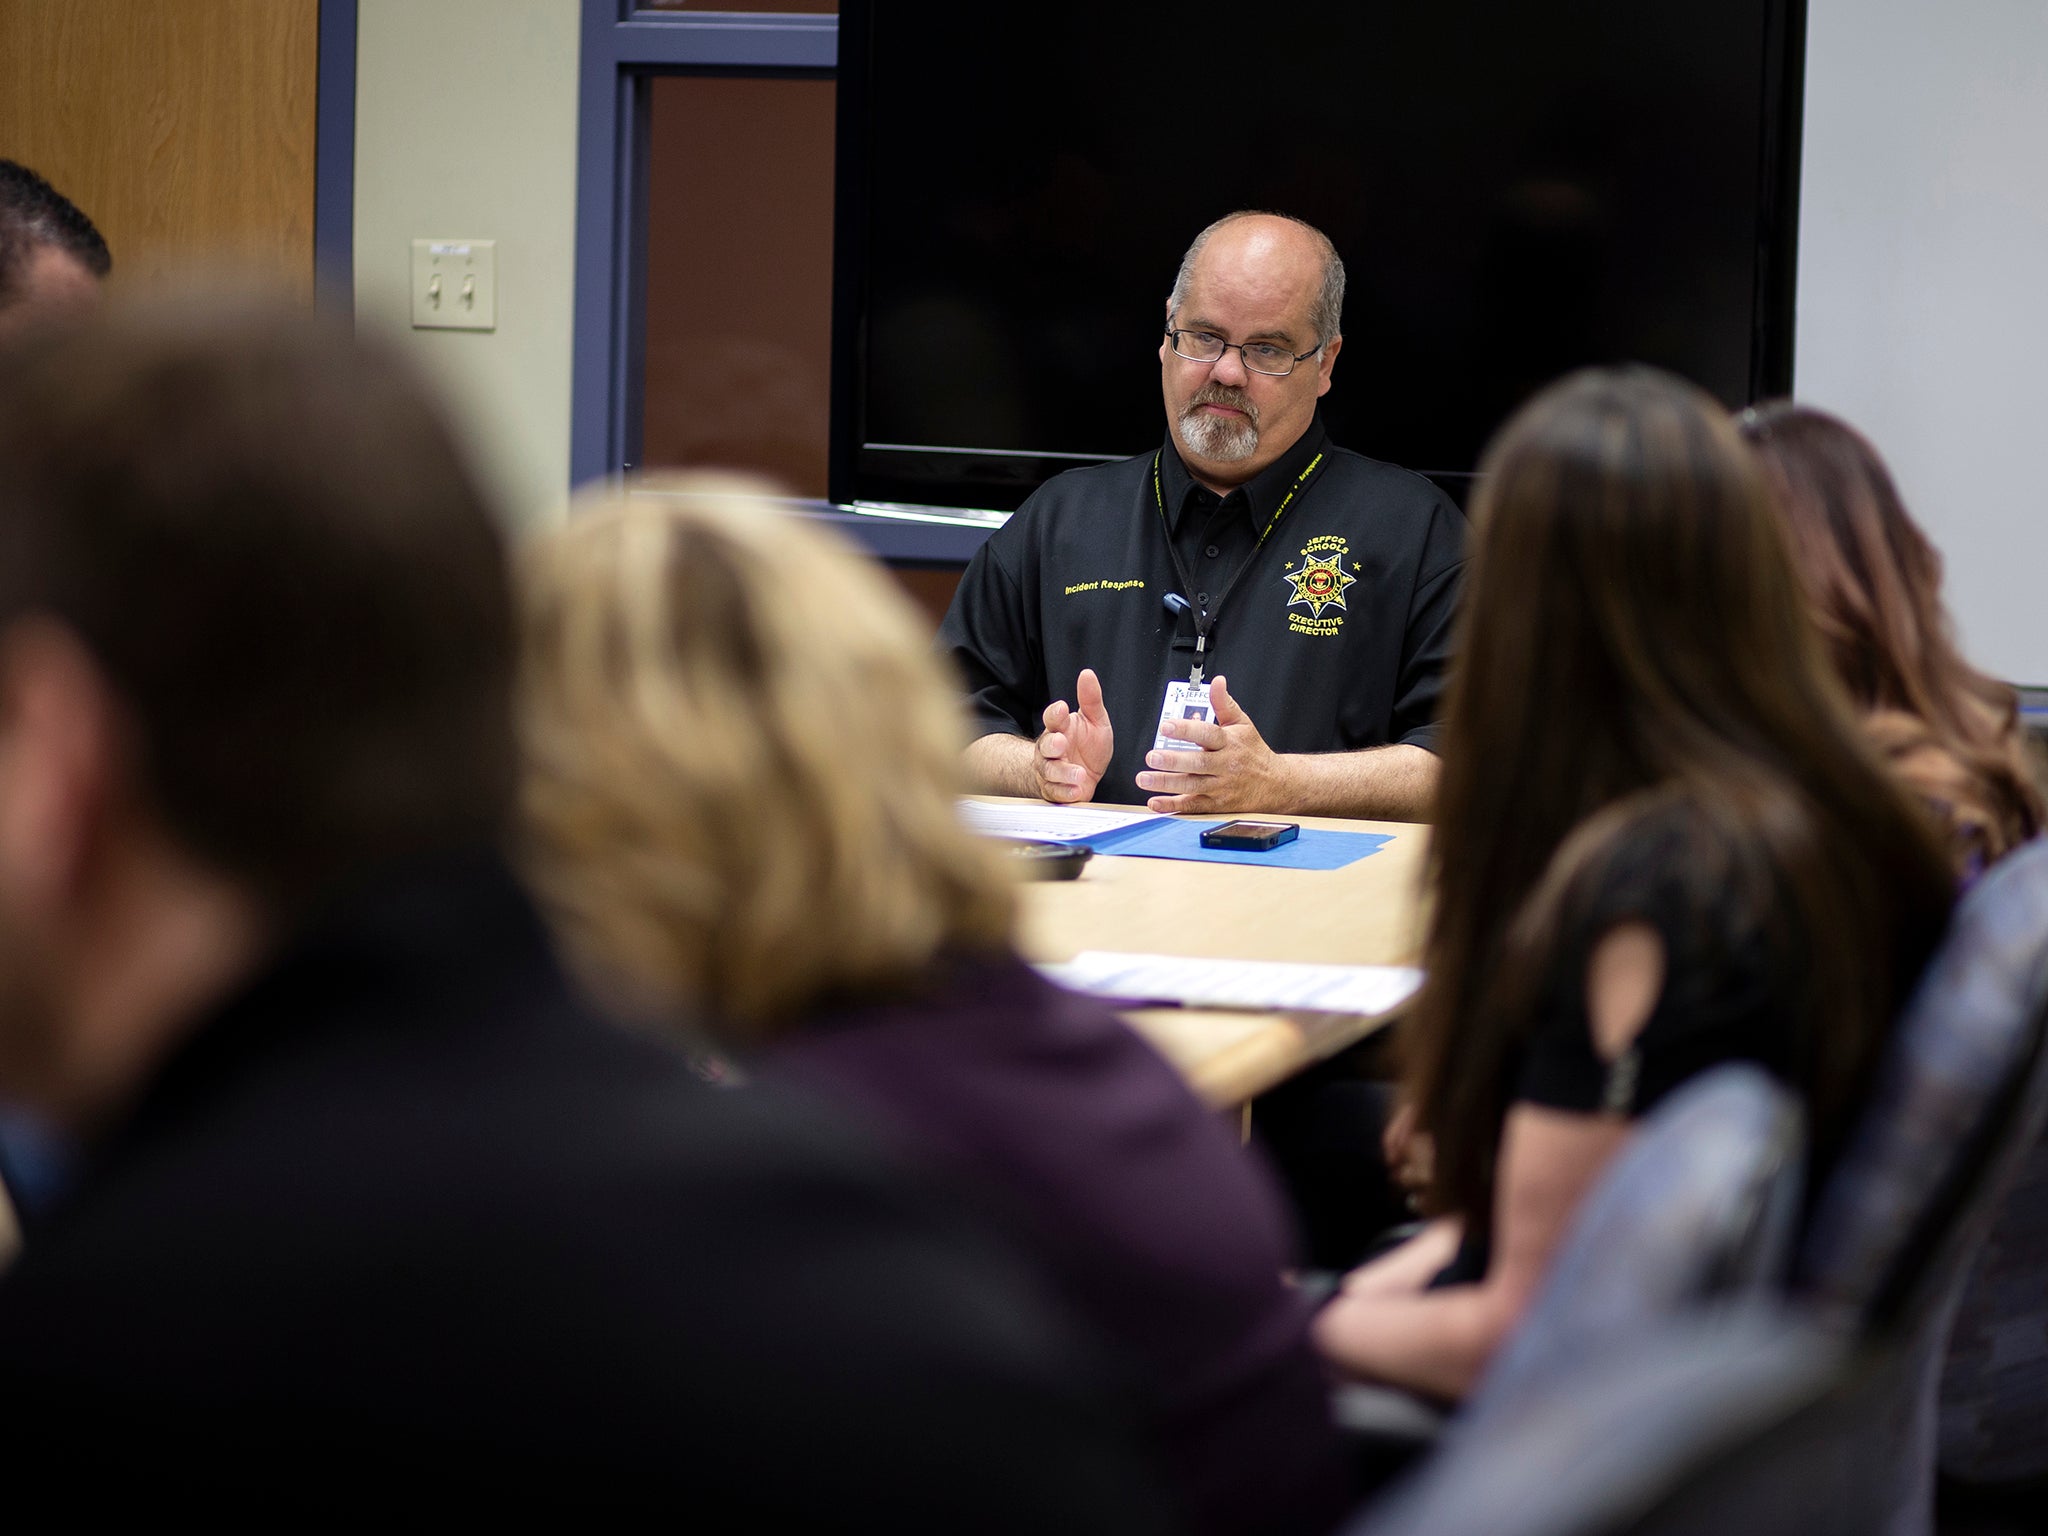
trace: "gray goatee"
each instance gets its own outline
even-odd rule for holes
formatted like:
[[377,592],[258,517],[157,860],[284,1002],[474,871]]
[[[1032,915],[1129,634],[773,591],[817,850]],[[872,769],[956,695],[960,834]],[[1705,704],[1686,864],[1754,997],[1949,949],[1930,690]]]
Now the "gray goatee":
[[[1259,443],[1258,409],[1247,392],[1212,383],[1204,385],[1185,405],[1178,419],[1183,442],[1195,455],[1218,462],[1235,462],[1251,457]],[[1228,406],[1246,413],[1243,419],[1213,415],[1200,410],[1201,405],[1214,403]]]

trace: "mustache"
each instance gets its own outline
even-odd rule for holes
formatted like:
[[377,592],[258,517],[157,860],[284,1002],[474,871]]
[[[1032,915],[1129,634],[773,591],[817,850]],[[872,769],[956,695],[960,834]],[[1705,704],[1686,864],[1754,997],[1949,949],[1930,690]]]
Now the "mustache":
[[1259,409],[1246,390],[1224,386],[1212,381],[1200,387],[1184,406],[1182,414],[1184,420],[1205,404],[1223,405],[1244,412],[1251,425],[1256,428],[1259,422]]

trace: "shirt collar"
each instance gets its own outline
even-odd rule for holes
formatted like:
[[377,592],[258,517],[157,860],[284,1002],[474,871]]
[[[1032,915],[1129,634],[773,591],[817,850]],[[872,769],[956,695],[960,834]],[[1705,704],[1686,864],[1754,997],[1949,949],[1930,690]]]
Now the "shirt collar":
[[[1282,456],[1237,491],[1243,493],[1239,503],[1256,529],[1263,530],[1301,472],[1327,445],[1327,432],[1318,411],[1298,441]],[[1181,459],[1170,431],[1161,458],[1162,495],[1171,529],[1179,533],[1187,517],[1187,509],[1197,485]]]

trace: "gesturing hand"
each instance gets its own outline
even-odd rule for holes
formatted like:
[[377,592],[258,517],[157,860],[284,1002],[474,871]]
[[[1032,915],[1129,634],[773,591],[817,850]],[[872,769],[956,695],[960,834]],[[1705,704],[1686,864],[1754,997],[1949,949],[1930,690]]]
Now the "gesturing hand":
[[1210,700],[1214,723],[1191,720],[1168,720],[1160,728],[1167,735],[1193,743],[1202,750],[1154,749],[1145,760],[1149,771],[1137,774],[1135,784],[1151,796],[1147,803],[1151,811],[1171,814],[1285,810],[1291,807],[1292,793],[1286,781],[1286,760],[1268,747],[1254,724],[1228,692],[1225,676],[1219,675],[1211,681]]
[[1046,800],[1059,803],[1087,802],[1113,757],[1113,733],[1099,681],[1092,669],[1083,669],[1076,680],[1077,711],[1060,699],[1047,706],[1043,715],[1045,729],[1035,744],[1034,764],[1038,793]]

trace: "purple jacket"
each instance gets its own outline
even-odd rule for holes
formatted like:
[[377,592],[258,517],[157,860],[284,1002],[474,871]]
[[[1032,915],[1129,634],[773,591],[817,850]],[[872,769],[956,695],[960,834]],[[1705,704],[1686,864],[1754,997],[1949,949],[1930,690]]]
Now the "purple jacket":
[[1128,1370],[1191,1529],[1208,1534],[1327,1530],[1344,1508],[1347,1486],[1321,1372],[1308,1340],[1308,1307],[1279,1277],[1292,1258],[1291,1230],[1265,1167],[1152,1049],[1101,1004],[1052,986],[1019,960],[958,964],[920,997],[827,1012],[784,1039],[770,1068],[860,1108],[912,1153],[965,1183]]

